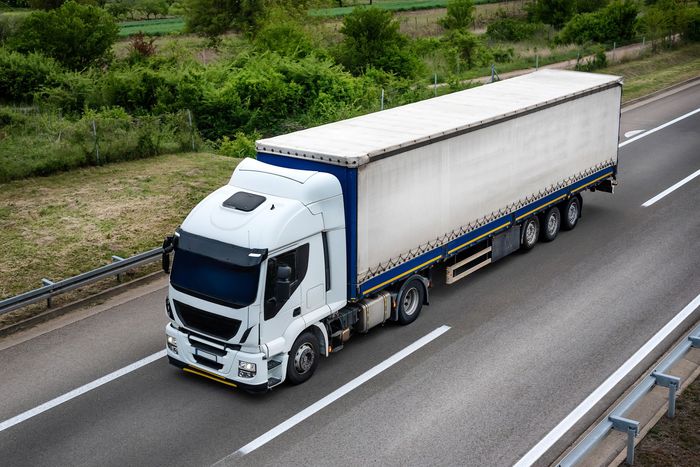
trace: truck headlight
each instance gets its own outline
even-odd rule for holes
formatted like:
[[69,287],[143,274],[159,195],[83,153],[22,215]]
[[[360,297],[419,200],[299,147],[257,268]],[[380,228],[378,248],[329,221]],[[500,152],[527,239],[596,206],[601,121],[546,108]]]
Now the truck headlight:
[[172,336],[167,336],[166,344],[168,349],[172,351],[173,353],[178,354],[177,340]]
[[239,369],[238,373],[239,377],[251,378],[255,376],[256,372],[256,364],[251,362],[239,361]]

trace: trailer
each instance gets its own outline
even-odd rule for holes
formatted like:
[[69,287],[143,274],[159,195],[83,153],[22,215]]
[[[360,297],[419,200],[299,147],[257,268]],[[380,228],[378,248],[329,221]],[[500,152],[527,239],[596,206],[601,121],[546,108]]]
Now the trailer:
[[407,325],[415,320],[428,300],[433,268],[445,262],[448,285],[515,251],[532,249],[538,240],[553,241],[561,229],[572,230],[581,218],[584,190],[613,191],[615,185],[622,81],[620,77],[567,71],[543,70],[527,75],[367,115],[258,141],[257,158],[241,161],[228,184],[211,194],[190,213],[174,236],[165,242],[166,249],[175,251],[166,308],[170,321],[166,329],[169,360],[183,370],[252,391],[265,391],[287,380],[298,384],[311,377],[321,356],[340,351],[353,333],[362,332],[390,320]]

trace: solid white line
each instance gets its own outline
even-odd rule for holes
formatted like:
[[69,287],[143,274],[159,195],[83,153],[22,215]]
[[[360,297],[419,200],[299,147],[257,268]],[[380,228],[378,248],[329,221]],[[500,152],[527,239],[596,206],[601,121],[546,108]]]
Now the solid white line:
[[166,355],[166,351],[162,350],[141,360],[140,360],[69,392],[45,403],[0,423],[0,432],[1,432],[28,419],[40,414],[96,388],[97,388],[124,375],[134,371],[159,359]]
[[665,190],[642,204],[642,207],[648,207],[652,205],[658,201],[674,191],[692,180],[700,175],[700,169]]
[[619,148],[626,146],[626,145],[645,137],[689,117],[695,114],[700,112],[700,108],[699,108],[692,111],[661,125],[650,130],[646,131],[619,144]]
[[547,451],[576,423],[636,366],[653,351],[655,347],[680,325],[684,320],[700,306],[700,293],[687,305],[668,323],[659,331],[596,389],[515,464],[515,467],[530,466],[535,462]]
[[228,457],[218,462],[223,462],[231,458],[245,455],[262,446],[314,414],[350,392],[432,341],[450,329],[450,326],[443,325],[403,349],[359,376],[342,386],[310,406],[288,419],[239,449]]

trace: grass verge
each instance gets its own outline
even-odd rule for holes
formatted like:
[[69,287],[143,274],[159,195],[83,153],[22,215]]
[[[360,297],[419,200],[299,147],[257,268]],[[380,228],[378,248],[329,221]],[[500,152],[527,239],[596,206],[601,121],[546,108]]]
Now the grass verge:
[[700,44],[696,43],[680,47],[676,49],[652,55],[636,60],[621,63],[598,70],[597,72],[624,76],[624,101],[631,100],[665,88],[677,83],[700,76]]
[[164,236],[174,230],[198,201],[216,188],[227,183],[239,160],[202,153],[172,155],[76,170],[47,177],[32,178],[0,185],[0,268],[0,299],[40,286],[40,278],[45,277],[55,281],[73,276],[110,262],[112,254],[126,257],[158,246]]
[[679,466],[696,466],[700,457],[700,379],[696,379],[693,383],[689,385],[677,401],[676,416],[673,420],[663,417],[636,448],[635,465],[664,467]]
[[[392,11],[406,11],[445,8],[447,4],[447,0],[373,0],[372,6]],[[312,9],[308,13],[313,16],[328,17],[343,16],[349,14],[355,7],[362,6],[370,6],[370,1],[356,2],[353,5],[341,7]],[[503,0],[474,0],[474,4],[498,3],[503,2]]]

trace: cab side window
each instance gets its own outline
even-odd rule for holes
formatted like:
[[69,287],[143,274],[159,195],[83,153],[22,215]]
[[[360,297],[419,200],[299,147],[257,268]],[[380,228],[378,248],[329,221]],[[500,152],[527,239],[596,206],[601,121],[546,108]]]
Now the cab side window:
[[309,252],[309,244],[305,244],[293,250],[278,255],[269,259],[267,269],[264,300],[264,319],[269,320],[276,316],[281,309],[287,302],[303,280],[306,274],[308,268]]

